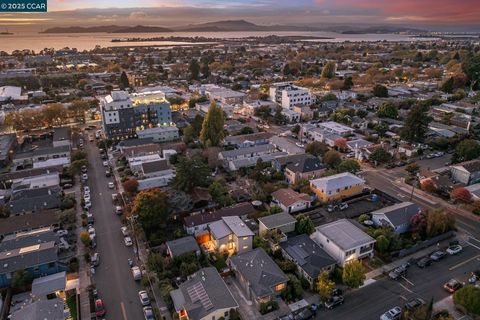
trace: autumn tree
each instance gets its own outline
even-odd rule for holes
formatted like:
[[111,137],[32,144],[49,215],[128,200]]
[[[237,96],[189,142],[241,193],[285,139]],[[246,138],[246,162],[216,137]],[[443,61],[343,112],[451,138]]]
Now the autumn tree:
[[319,275],[316,282],[316,290],[317,292],[320,296],[322,300],[324,300],[328,299],[331,295],[335,286],[335,282],[331,280],[328,272],[322,271]]
[[86,231],[81,231],[80,234],[80,239],[84,246],[88,247],[91,243],[91,241],[89,233]]
[[421,182],[421,189],[427,192],[431,193],[435,193],[437,190],[435,186],[435,185],[431,179],[427,179]]
[[463,187],[456,187],[451,193],[451,197],[456,201],[464,203],[470,203],[472,198],[472,193],[471,195],[470,191]]
[[330,79],[334,77],[335,77],[336,67],[336,63],[333,61],[328,61],[324,66],[322,70],[321,77],[323,78]]
[[345,151],[347,148],[347,140],[345,138],[341,137],[342,138],[337,138],[334,142],[335,147],[340,151]]
[[455,226],[455,220],[453,216],[440,210],[431,211],[427,212],[426,217],[426,236],[429,238],[442,234],[449,231],[453,230]]
[[351,288],[357,288],[361,286],[366,278],[365,273],[365,269],[361,261],[354,259],[345,263],[342,276],[342,280],[344,284]]
[[128,179],[123,183],[123,187],[125,191],[131,194],[133,194],[137,192],[139,184],[137,180],[135,179]]
[[225,135],[224,132],[224,123],[225,121],[223,112],[221,108],[214,103],[216,102],[212,102],[203,122],[202,127],[200,134],[200,138],[203,144],[208,147],[213,146],[219,146],[223,140]]

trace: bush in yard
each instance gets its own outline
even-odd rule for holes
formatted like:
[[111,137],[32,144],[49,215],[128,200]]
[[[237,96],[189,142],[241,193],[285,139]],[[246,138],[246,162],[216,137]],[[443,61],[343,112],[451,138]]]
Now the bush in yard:
[[135,193],[137,192],[139,183],[138,182],[136,179],[129,179],[124,182],[123,183],[123,187],[125,191],[131,194]]
[[89,233],[86,231],[82,231],[80,234],[80,239],[83,244],[88,247],[90,245],[91,241]]
[[459,188],[455,188],[451,193],[451,197],[456,201],[464,203],[469,203],[471,200],[472,196],[470,192],[470,191],[463,187],[457,187]]
[[351,288],[356,288],[360,287],[363,283],[365,279],[365,270],[361,261],[357,260],[351,260],[344,265],[342,277],[343,283]]
[[360,215],[358,219],[359,223],[362,223],[363,225],[364,221],[371,219],[370,218],[368,214],[363,214],[361,215]]
[[330,297],[335,286],[335,282],[330,279],[330,276],[328,272],[321,272],[319,276],[318,277],[316,284],[316,290],[320,296],[322,300],[324,300]]
[[454,304],[458,307],[466,312],[471,315],[480,316],[480,288],[473,286],[465,286],[454,293],[453,298]]
[[263,315],[278,309],[279,307],[277,302],[275,301],[270,301],[262,303],[261,302],[259,310],[262,315]]

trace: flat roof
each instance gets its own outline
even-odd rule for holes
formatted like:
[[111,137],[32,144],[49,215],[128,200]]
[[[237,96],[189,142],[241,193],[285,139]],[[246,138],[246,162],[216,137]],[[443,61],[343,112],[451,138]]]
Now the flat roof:
[[342,219],[316,227],[316,231],[320,233],[339,247],[346,251],[364,245],[375,242],[375,240],[347,219]]

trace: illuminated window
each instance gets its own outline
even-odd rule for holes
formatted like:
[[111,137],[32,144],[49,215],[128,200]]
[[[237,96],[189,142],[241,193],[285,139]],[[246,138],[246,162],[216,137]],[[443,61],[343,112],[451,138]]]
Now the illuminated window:
[[285,289],[286,285],[285,283],[282,283],[275,286],[275,291],[280,291],[284,289]]

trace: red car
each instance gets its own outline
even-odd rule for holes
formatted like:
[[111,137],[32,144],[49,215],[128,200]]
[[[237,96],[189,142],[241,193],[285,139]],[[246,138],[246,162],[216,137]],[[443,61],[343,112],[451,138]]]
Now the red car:
[[97,317],[100,317],[105,315],[106,313],[105,306],[102,300],[101,299],[97,299],[95,302],[95,313]]

